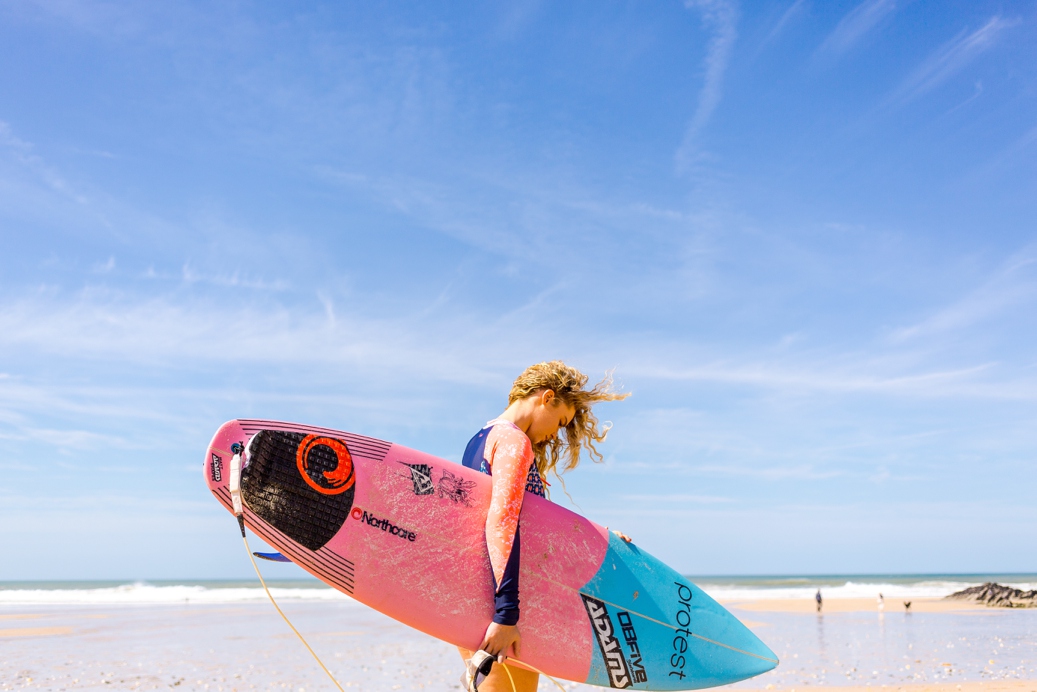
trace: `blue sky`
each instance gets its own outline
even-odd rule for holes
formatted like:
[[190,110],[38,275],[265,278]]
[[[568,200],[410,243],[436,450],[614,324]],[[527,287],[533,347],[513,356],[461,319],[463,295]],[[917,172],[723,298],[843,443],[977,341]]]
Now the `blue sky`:
[[1037,528],[1032,477],[1037,453],[1037,7],[1033,2],[780,2],[412,4],[124,3],[49,1],[0,3],[0,540],[0,579],[238,577],[250,574],[232,521],[206,492],[200,470],[205,444],[222,421],[240,416],[295,420],[377,436],[457,460],[471,433],[502,410],[511,379],[531,362],[560,357],[597,377],[609,368],[632,397],[598,411],[615,424],[603,465],[583,467],[567,479],[580,513],[630,534],[644,547],[688,574],[1037,571],[1037,557],[1019,541]]

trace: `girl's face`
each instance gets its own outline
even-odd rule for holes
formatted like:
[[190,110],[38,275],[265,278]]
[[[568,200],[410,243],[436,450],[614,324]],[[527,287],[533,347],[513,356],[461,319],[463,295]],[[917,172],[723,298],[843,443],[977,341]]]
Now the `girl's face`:
[[533,419],[527,434],[533,444],[536,445],[556,437],[560,429],[566,427],[575,415],[575,408],[571,405],[561,401],[552,390],[545,390],[535,395],[536,401],[533,410]]

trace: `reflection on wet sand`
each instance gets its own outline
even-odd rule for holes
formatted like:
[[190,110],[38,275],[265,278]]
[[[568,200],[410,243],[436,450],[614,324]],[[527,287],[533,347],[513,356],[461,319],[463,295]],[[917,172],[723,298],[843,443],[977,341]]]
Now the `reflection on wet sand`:
[[1009,610],[934,600],[920,600],[900,612],[878,611],[874,600],[867,599],[825,600],[824,611],[818,614],[812,601],[758,601],[726,604],[736,615],[751,614],[751,619],[767,625],[759,634],[778,655],[782,662],[776,670],[736,686],[748,688],[781,689],[832,687],[887,687],[949,685],[948,691],[958,692],[958,685],[975,684],[987,685],[1020,682],[1021,688],[1037,692],[1037,610]]

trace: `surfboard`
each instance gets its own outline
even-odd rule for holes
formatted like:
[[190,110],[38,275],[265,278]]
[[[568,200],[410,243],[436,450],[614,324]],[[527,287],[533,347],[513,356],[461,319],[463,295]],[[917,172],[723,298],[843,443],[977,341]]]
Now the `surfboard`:
[[[299,567],[352,598],[431,636],[471,650],[477,649],[493,614],[493,581],[484,532],[491,491],[489,475],[397,444],[342,431],[276,421],[233,419],[219,428],[206,451],[204,471],[207,485],[220,503],[233,512],[228,484],[233,450],[242,450],[241,492],[246,526]],[[520,578],[522,661],[554,677],[605,687],[651,690],[687,690],[723,685],[764,673],[778,665],[777,656],[740,621],[690,581],[634,544],[625,542],[601,526],[550,501],[527,493],[519,518],[522,533]]]

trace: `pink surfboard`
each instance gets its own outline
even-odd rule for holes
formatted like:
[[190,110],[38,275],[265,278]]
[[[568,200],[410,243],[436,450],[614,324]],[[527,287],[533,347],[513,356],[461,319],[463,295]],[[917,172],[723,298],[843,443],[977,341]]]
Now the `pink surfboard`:
[[[342,431],[265,420],[233,420],[219,428],[206,452],[205,478],[215,497],[231,511],[228,483],[233,449],[244,450],[241,484],[246,526],[310,574],[368,606],[434,637],[470,649],[477,648],[493,613],[493,582],[484,533],[491,478],[471,469],[398,445]],[[609,687],[664,690],[699,688],[729,683],[765,672],[778,664],[775,655],[741,623],[688,580],[643,551],[612,536],[606,529],[545,499],[527,493],[521,513],[521,621],[524,661],[555,677]]]

